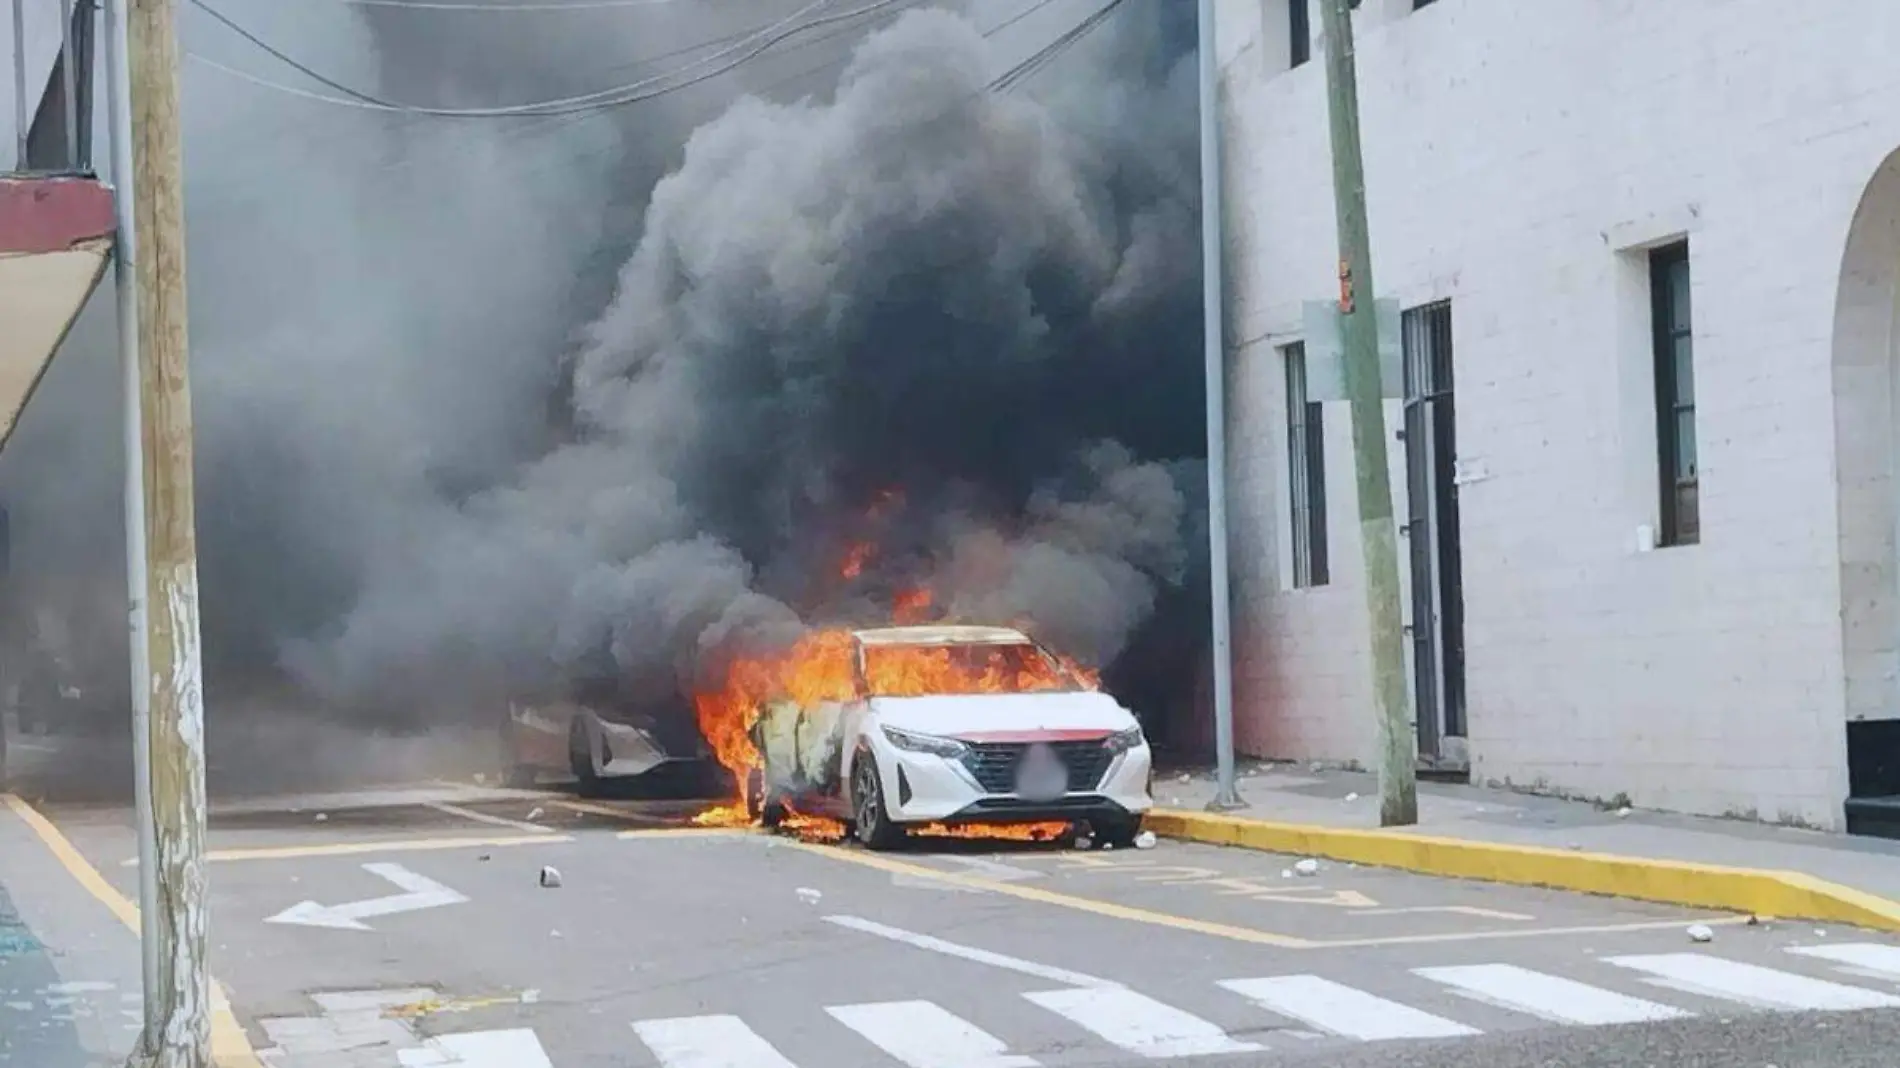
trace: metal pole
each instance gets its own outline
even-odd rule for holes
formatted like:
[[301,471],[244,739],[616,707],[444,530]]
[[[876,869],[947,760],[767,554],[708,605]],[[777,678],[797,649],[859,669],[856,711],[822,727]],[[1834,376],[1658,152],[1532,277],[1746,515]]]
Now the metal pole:
[[1205,375],[1213,677],[1218,792],[1208,807],[1216,811],[1244,808],[1236,786],[1232,698],[1231,623],[1226,472],[1223,241],[1221,161],[1219,149],[1220,111],[1213,0],[1198,0],[1199,95]]
[[108,139],[115,212],[114,283],[122,381],[122,412],[124,459],[124,497],[130,668],[130,695],[134,763],[142,965],[146,1009],[141,1048],[148,1050],[155,1044],[154,1013],[159,988],[157,918],[157,862],[150,789],[149,654],[146,631],[146,540],[137,293],[135,229],[132,206],[134,193],[125,0],[110,0],[104,5]]
[[13,64],[14,74],[17,153],[15,170],[26,171],[29,140],[29,110],[27,102],[26,54],[24,16],[24,0],[12,0]]
[[1337,219],[1345,386],[1351,409],[1357,492],[1367,596],[1379,746],[1380,815],[1382,827],[1417,823],[1415,732],[1410,723],[1405,678],[1395,524],[1387,457],[1380,360],[1356,85],[1356,69],[1349,0],[1321,0]]
[[74,65],[73,29],[74,25],[72,0],[60,0],[61,24],[61,56],[65,149],[62,170],[77,170],[78,140],[78,101],[76,93],[77,76]]
[[156,989],[147,992],[148,1068],[208,1068],[210,1061],[210,989],[206,958],[204,719],[195,538],[192,417],[189,392],[182,144],[176,0],[120,0],[126,4],[125,43],[131,115],[132,211],[137,243],[132,265],[136,277],[140,405],[145,505],[147,678],[150,757],[149,778],[156,882],[154,907],[158,967]]

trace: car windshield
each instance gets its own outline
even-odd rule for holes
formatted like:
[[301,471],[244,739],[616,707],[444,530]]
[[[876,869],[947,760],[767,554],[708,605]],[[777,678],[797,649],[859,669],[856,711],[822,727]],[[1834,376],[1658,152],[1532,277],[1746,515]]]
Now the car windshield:
[[950,643],[940,644],[868,645],[863,649],[866,687],[871,695],[901,697],[958,694],[1059,692],[1083,689],[1077,679],[1045,651],[1030,643]]

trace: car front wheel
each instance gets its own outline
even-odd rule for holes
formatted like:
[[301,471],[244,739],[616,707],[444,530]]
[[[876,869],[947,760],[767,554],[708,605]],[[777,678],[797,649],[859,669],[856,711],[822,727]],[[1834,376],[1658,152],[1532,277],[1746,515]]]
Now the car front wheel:
[[1096,818],[1089,822],[1096,846],[1118,849],[1132,848],[1141,831],[1142,819],[1139,815]]
[[874,757],[867,751],[860,752],[854,762],[852,777],[854,832],[859,842],[873,850],[890,850],[901,844],[906,836],[904,828],[889,818]]

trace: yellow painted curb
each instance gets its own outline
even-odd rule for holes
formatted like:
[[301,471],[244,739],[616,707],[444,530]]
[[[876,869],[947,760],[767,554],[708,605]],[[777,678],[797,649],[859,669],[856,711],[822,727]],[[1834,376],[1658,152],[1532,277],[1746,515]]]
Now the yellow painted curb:
[[1900,933],[1900,903],[1801,873],[1718,866],[1677,861],[1427,836],[1401,832],[1271,822],[1215,814],[1161,809],[1150,813],[1144,825],[1159,835],[1205,843],[1342,861],[1440,876],[1557,889],[1764,916],[1837,923]]

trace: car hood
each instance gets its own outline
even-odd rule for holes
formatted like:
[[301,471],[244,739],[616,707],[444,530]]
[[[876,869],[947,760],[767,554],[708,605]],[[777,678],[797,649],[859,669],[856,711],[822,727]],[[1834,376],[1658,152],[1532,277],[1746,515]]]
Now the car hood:
[[1070,732],[1093,736],[1137,726],[1135,716],[1107,694],[1091,691],[1066,693],[949,695],[905,698],[884,697],[870,699],[870,710],[880,724],[923,733],[957,737],[974,736],[971,740],[1027,740],[1036,735],[1058,735]]

